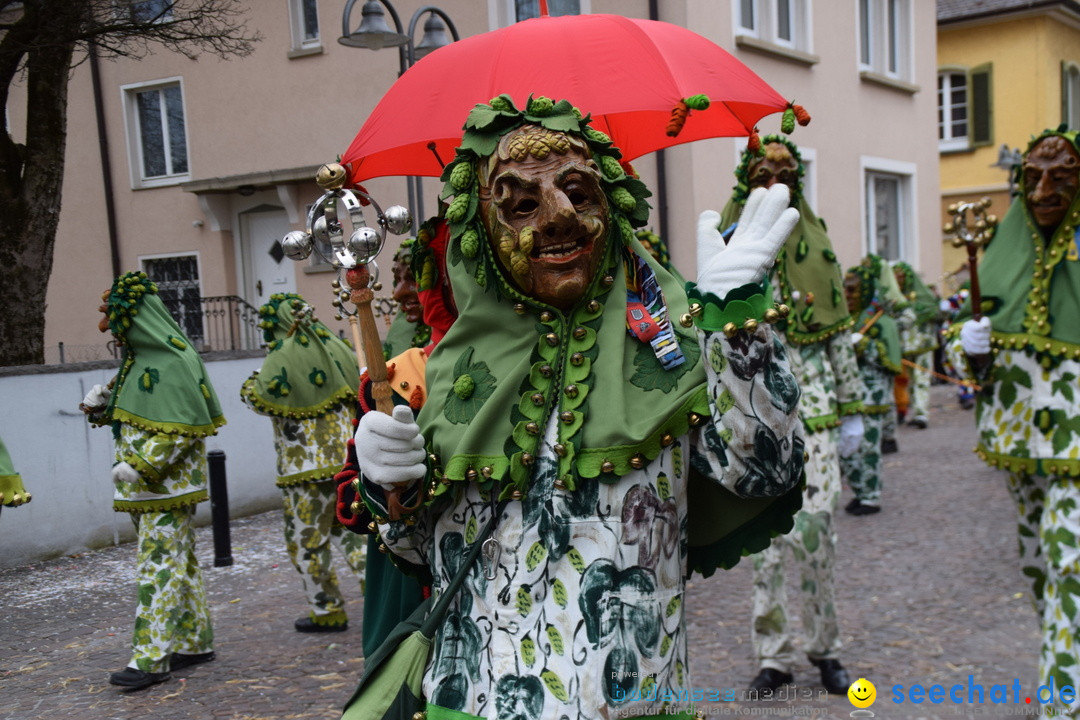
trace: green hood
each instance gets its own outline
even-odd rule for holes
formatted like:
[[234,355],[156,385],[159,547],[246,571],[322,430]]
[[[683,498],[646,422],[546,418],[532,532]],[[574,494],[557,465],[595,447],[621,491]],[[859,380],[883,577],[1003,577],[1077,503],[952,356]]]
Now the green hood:
[[123,344],[123,359],[108,405],[97,424],[121,422],[149,431],[200,437],[213,435],[225,422],[220,405],[201,358],[157,295],[157,286],[143,272],[130,272],[116,279],[107,298],[109,326],[117,340]]
[[[447,270],[460,316],[432,353],[427,369],[429,398],[418,420],[437,462],[434,494],[442,494],[453,481],[472,480],[499,486],[501,497],[526,490],[545,424],[554,410],[558,418],[559,479],[572,490],[580,476],[612,481],[660,454],[667,435],[679,436],[688,431],[690,412],[708,414],[705,378],[695,329],[682,327],[678,320],[689,308],[683,281],[665,270],[637,240],[633,231],[648,219],[647,191],[641,182],[626,173],[609,138],[593,129],[569,103],[531,98],[525,112],[517,110],[505,95],[471,112],[456,159],[445,168],[443,200],[453,197],[446,212],[451,232]],[[601,170],[610,208],[610,227],[602,265],[581,301],[566,314],[520,294],[501,273],[478,214],[476,170],[495,150],[501,136],[523,124],[535,124],[585,140]],[[640,341],[626,332],[627,290],[654,276],[666,303],[666,315],[685,358],[681,365],[665,371],[649,343]]]
[[[1010,348],[1029,348],[1042,354],[1080,356],[1080,273],[1080,263],[1077,259],[1080,222],[1080,193],[1076,194],[1063,221],[1048,242],[1044,240],[1025,203],[1026,186],[1020,173],[1018,194],[996,231],[977,268],[983,313],[991,319],[994,340]],[[1030,142],[1028,152],[1035,143],[1050,135],[1062,136],[1077,148],[1077,132],[1047,131]],[[959,319],[971,317],[970,299],[961,309]],[[1045,268],[1036,277],[1036,268]]]
[[268,352],[261,369],[246,380],[241,389],[241,395],[262,412],[277,417],[305,418],[322,416],[340,404],[354,401],[358,388],[358,368],[356,356],[348,345],[309,312],[310,308],[299,294],[273,294],[259,310]]
[[934,322],[940,316],[939,299],[922,280],[911,265],[903,261],[893,261],[892,266],[894,273],[898,270],[902,275],[902,282],[897,283],[900,291],[909,301],[914,310],[917,324],[922,325]]

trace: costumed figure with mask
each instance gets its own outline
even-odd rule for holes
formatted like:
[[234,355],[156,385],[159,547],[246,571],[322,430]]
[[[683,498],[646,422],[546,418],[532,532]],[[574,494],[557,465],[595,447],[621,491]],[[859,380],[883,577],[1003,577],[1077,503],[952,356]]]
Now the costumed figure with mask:
[[[1042,643],[1039,665],[1040,683],[1080,688],[1080,389],[1080,255],[1077,244],[1080,234],[1080,148],[1077,132],[1061,129],[1043,132],[1029,144],[1019,168],[1018,196],[998,226],[978,267],[981,318],[975,320],[970,298],[949,333],[946,348],[954,365],[982,387],[976,394],[977,455],[992,466],[1007,471],[1009,488],[1017,504],[1021,563],[1042,620]],[[1054,702],[1055,710],[1077,716],[1079,709]]]
[[120,371],[107,386],[94,385],[79,405],[94,425],[111,427],[115,448],[115,463],[112,469],[115,511],[129,513],[137,531],[137,603],[131,660],[125,669],[111,674],[110,682],[133,691],[170,679],[172,670],[214,660],[213,633],[203,578],[195,552],[195,505],[208,499],[208,469],[204,439],[226,423],[203,361],[159,297],[157,287],[143,272],[131,272],[118,277],[103,296],[101,332],[110,331],[123,349]]
[[333,564],[331,545],[336,546],[363,586],[365,555],[364,539],[344,531],[335,518],[336,486],[333,479],[345,460],[346,445],[352,434],[352,405],[358,385],[357,359],[350,347],[314,316],[313,309],[300,295],[276,293],[258,311],[268,352],[261,367],[245,380],[239,393],[246,406],[271,419],[277,460],[276,486],[282,491],[284,535],[288,557],[300,576],[309,611],[293,623],[298,632],[333,632],[347,630],[348,620],[344,599]]
[[431,328],[423,322],[422,315],[423,310],[417,292],[417,284],[411,268],[417,238],[408,238],[401,243],[392,260],[393,283],[392,296],[398,307],[398,311],[392,320],[383,344],[384,356],[389,359],[410,348],[422,348],[429,344],[431,335]]
[[895,407],[894,390],[894,377],[902,371],[902,346],[897,323],[877,300],[880,272],[866,263],[847,270],[844,279],[844,289],[851,315],[856,318],[855,332],[850,335],[855,351],[864,388],[863,405],[864,433],[857,451],[841,459],[841,472],[855,496],[845,507],[846,512],[855,515],[868,515],[880,512],[882,492],[882,446],[883,429],[890,409]]
[[842,489],[839,456],[856,452],[864,432],[861,414],[864,391],[849,331],[854,323],[843,296],[843,277],[824,224],[811,209],[802,192],[803,165],[797,147],[784,137],[772,135],[762,138],[760,152],[745,151],[735,174],[738,180],[733,196],[723,213],[721,227],[733,229],[752,190],[784,183],[791,190],[791,204],[800,212],[800,219],[779,253],[772,275],[774,299],[793,308],[791,314],[774,326],[787,345],[791,366],[801,391],[799,410],[806,436],[807,461],[803,505],[791,532],[774,538],[769,548],[754,556],[754,583],[751,638],[760,671],[750,685],[753,690],[775,690],[794,679],[791,671],[797,662],[796,647],[789,625],[785,576],[785,549],[789,547],[800,574],[803,650],[820,672],[823,685],[832,693],[846,693],[851,681],[837,657],[841,644],[835,607],[834,578],[836,535],[834,521]]
[[[875,292],[873,300],[877,309],[881,309],[894,320],[899,334],[901,353],[906,349],[915,347],[912,337],[916,322],[916,315],[911,303],[901,290],[890,265],[881,255],[869,254],[861,262],[875,274]],[[896,436],[899,419],[895,392],[896,378],[894,378],[894,387],[882,425],[881,454],[897,453],[898,447]],[[895,377],[903,377],[902,372]]]
[[[476,534],[494,515],[497,523],[437,634],[422,686],[431,713],[451,711],[453,717],[603,718],[615,714],[657,714],[672,707],[665,696],[689,699],[691,684],[683,603],[686,575],[732,565],[744,554],[765,548],[773,534],[790,530],[800,499],[804,447],[797,409],[799,392],[782,346],[767,321],[778,318],[764,275],[797,218],[784,187],[760,191],[747,201],[746,220],[726,247],[717,226],[720,214],[708,210],[699,220],[699,281],[687,289],[644,249],[633,232],[647,221],[646,188],[626,170],[613,143],[567,102],[532,97],[523,111],[504,95],[474,109],[466,122],[464,139],[443,175],[449,239],[447,270],[459,316],[432,352],[426,370],[428,401],[416,417],[400,400],[392,416],[369,411],[360,418],[355,439],[360,493],[376,519],[381,539],[403,564],[427,576],[439,596]],[[391,518],[388,490],[403,482],[405,506],[422,501],[412,515]]]
[[930,288],[925,284],[911,265],[903,261],[892,261],[891,266],[901,293],[907,297],[915,318],[902,353],[904,358],[913,364],[905,364],[904,372],[897,379],[906,378],[906,390],[909,400],[904,416],[908,425],[921,429],[928,428],[931,376],[934,366],[934,354],[939,345],[938,328],[941,317],[940,300]]

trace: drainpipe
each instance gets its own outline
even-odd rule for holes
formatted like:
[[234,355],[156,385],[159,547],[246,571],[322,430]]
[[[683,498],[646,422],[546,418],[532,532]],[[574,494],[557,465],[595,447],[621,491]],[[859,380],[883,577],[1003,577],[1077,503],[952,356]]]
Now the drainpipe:
[[[660,220],[657,233],[670,249],[672,242],[668,235],[668,213],[666,167],[665,151],[661,149],[656,152],[656,167],[657,179],[656,196],[657,208],[660,213]],[[658,0],[649,0],[649,20],[659,21]]]
[[107,226],[111,256],[113,277],[119,276],[121,272],[120,256],[116,222],[115,203],[108,141],[105,126],[105,117],[98,57],[93,41],[89,45],[89,56],[100,152]]

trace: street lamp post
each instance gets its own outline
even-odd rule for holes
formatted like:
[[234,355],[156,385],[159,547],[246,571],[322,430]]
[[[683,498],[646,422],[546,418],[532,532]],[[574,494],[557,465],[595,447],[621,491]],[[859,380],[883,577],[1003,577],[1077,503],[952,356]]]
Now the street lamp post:
[[1008,192],[1008,201],[1011,202],[1015,187],[1014,176],[1014,171],[1015,167],[1021,164],[1023,159],[1022,154],[1019,148],[1010,150],[1007,144],[1002,144],[1000,148],[997,162],[991,165],[991,167],[997,167],[1007,171]]
[[[365,0],[361,12],[361,23],[355,30],[351,30],[350,18],[357,0],[348,0],[344,9],[342,22],[343,34],[337,41],[342,45],[378,50],[384,47],[397,47],[399,51],[399,77],[407,71],[417,60],[434,50],[460,39],[457,30],[449,16],[440,8],[429,5],[421,7],[413,13],[406,31],[394,6],[387,0]],[[426,217],[424,213],[421,177],[407,178],[408,202],[418,222],[422,222]],[[425,14],[424,33],[419,44],[414,44],[413,39],[418,22]],[[387,24],[383,7],[388,11],[393,22],[393,30]],[[447,27],[452,38],[447,37]]]

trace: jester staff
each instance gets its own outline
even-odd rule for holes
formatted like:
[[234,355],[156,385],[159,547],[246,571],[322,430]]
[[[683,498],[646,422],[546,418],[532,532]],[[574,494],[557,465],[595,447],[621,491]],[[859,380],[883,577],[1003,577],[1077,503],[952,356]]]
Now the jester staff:
[[[367,368],[377,411],[390,414],[393,408],[392,394],[381,344],[371,305],[375,298],[374,291],[380,288],[375,258],[382,249],[387,231],[400,235],[409,231],[413,221],[408,210],[401,206],[390,206],[385,213],[363,188],[345,189],[347,173],[344,167],[336,162],[321,166],[314,179],[325,192],[308,212],[306,231],[290,231],[281,242],[285,253],[293,261],[304,261],[313,251],[338,270],[338,276],[331,284],[335,297],[333,304],[337,311],[336,319],[348,319],[359,368]],[[363,212],[364,205],[372,207],[378,217],[375,228],[366,223]],[[397,492],[388,495],[391,510],[404,509],[398,501]],[[352,231],[345,240],[345,221],[352,225]],[[332,252],[323,251],[328,246]]]
[[973,320],[981,319],[981,298],[977,270],[979,248],[987,245],[992,238],[998,222],[997,216],[986,213],[991,204],[990,198],[985,197],[980,200],[973,202],[955,203],[949,206],[948,211],[953,219],[942,228],[947,235],[954,235],[952,242],[954,247],[965,247],[967,252],[970,281],[970,298]]

